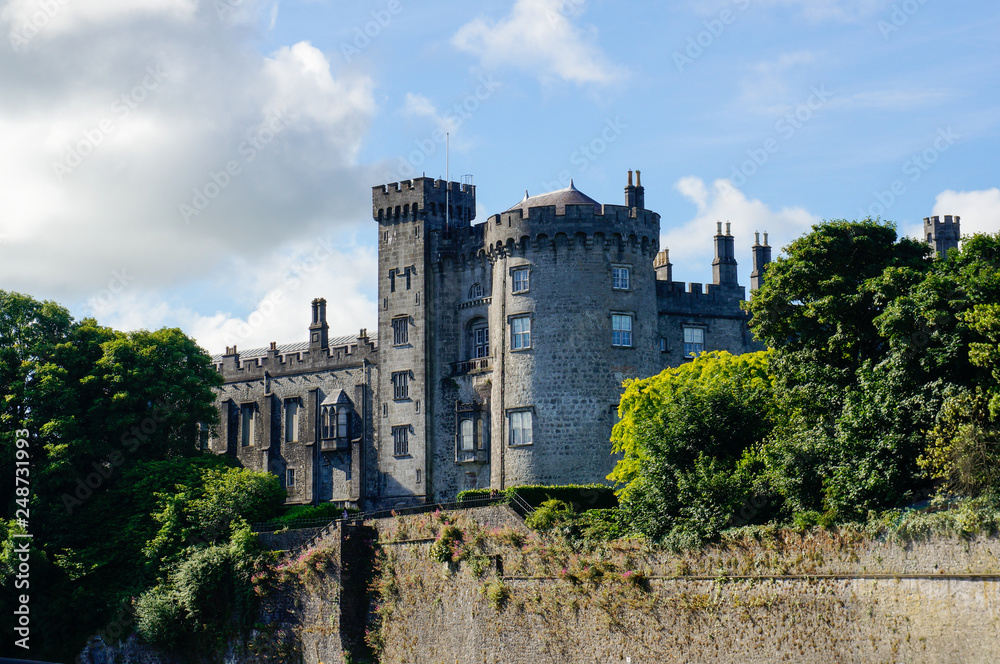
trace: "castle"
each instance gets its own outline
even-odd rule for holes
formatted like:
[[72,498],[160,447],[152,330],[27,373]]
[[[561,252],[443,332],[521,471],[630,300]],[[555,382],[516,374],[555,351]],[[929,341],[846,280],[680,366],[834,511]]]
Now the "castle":
[[[660,215],[645,208],[640,172],[629,172],[624,205],[600,204],[571,185],[566,189],[524,199],[510,208],[476,225],[476,190],[472,184],[421,178],[373,187],[373,219],[378,223],[378,331],[373,339],[364,329],[355,337],[329,337],[325,299],[314,299],[308,341],[245,351],[233,347],[213,359],[225,382],[218,392],[220,427],[203,442],[208,449],[235,457],[246,467],[273,472],[281,478],[291,504],[326,502],[369,508],[453,500],[458,490],[519,485],[603,482],[615,463],[609,442],[624,379],[651,376],[704,350],[748,351],[760,348],[749,333],[730,227],[717,226],[712,284],[674,282],[668,252],[659,250]],[[758,287],[771,256],[766,235],[752,247],[751,289]],[[929,243],[957,241],[958,218],[925,222]]]

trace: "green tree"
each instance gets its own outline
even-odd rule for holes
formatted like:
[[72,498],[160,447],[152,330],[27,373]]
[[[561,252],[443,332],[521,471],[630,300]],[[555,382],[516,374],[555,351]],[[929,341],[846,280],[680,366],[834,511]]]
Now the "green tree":
[[734,356],[724,352],[705,353],[690,362],[650,378],[628,382],[619,407],[620,420],[611,433],[615,451],[624,455],[609,477],[621,486],[619,494],[623,513],[635,529],[655,539],[687,539],[694,541],[712,537],[727,525],[766,520],[769,488],[759,481],[761,468],[754,451],[771,431],[776,413],[773,397],[773,379],[768,368],[770,352],[763,352]]

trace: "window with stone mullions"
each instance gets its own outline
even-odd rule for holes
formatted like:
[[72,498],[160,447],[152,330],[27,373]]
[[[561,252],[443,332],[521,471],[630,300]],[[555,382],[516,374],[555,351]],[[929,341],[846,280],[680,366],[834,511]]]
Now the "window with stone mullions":
[[612,268],[613,276],[613,289],[618,290],[629,290],[630,286],[630,268],[625,266],[616,266]]
[[407,426],[392,427],[392,432],[394,448],[393,456],[404,456],[408,455],[408,437],[409,427]]
[[409,398],[408,393],[408,388],[410,373],[409,371],[405,371],[401,372],[392,373],[393,393],[395,401]]
[[393,337],[393,345],[404,345],[408,343],[408,328],[409,318],[406,317],[392,319]]

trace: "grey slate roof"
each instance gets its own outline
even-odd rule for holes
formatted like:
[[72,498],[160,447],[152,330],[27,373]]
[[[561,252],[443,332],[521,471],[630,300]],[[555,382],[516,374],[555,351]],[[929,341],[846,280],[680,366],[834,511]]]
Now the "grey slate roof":
[[557,214],[565,214],[565,205],[573,205],[590,204],[594,205],[595,213],[601,214],[602,210],[601,204],[577,189],[571,180],[570,186],[564,189],[529,197],[527,190],[524,198],[518,203],[507,210],[508,212],[520,208],[526,217],[529,208],[549,206],[555,206]]

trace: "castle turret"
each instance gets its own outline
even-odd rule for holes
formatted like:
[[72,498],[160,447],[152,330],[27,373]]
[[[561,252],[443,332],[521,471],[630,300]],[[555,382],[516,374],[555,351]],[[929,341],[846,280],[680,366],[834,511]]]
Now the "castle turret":
[[764,232],[764,239],[762,245],[760,241],[760,232],[755,232],[755,242],[752,248],[752,259],[753,269],[751,273],[751,280],[750,287],[752,292],[756,290],[761,286],[766,268],[771,260],[771,248],[768,243],[768,233]]
[[933,250],[935,258],[944,258],[949,249],[957,249],[960,238],[960,216],[945,215],[943,222],[939,216],[924,218],[924,232],[926,236],[926,240]]
[[315,351],[328,348],[328,326],[326,318],[326,300],[322,298],[317,298],[312,301],[312,320],[309,328],[310,332],[309,342],[310,350]]
[[734,239],[730,231],[730,223],[726,221],[726,231],[724,236],[722,230],[722,222],[718,222],[717,231],[715,238],[715,258],[713,262],[713,276],[714,284],[722,286],[738,286],[737,265],[735,253]]

